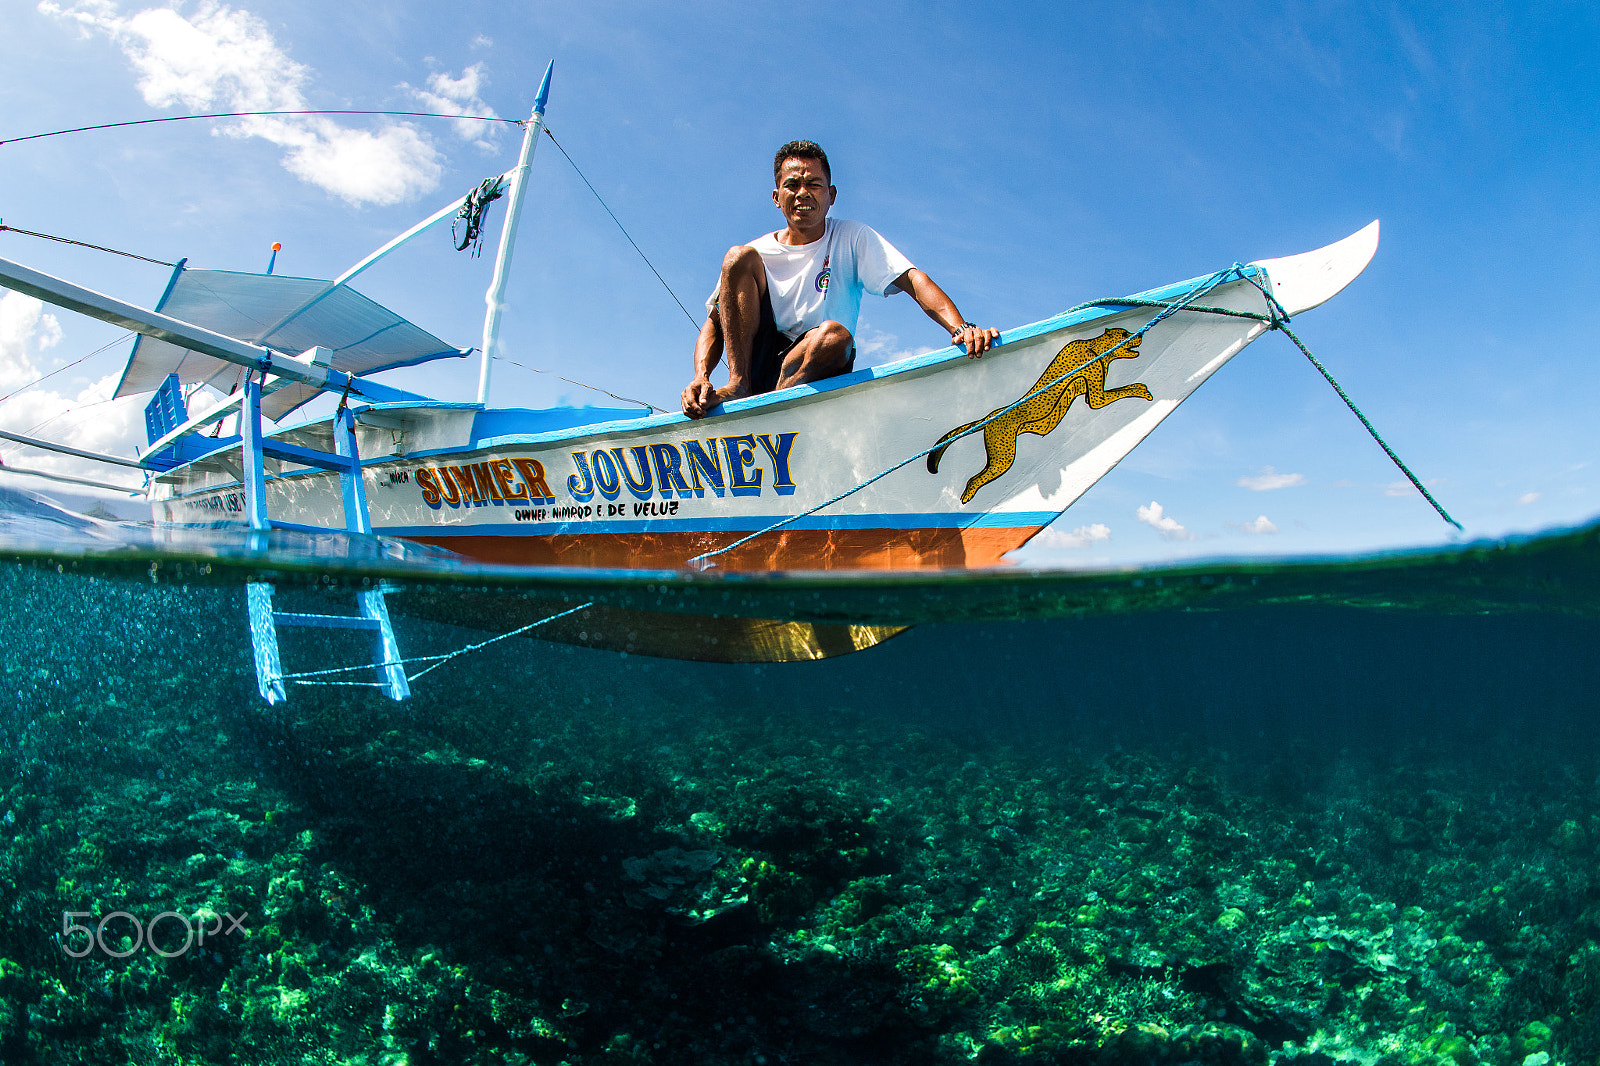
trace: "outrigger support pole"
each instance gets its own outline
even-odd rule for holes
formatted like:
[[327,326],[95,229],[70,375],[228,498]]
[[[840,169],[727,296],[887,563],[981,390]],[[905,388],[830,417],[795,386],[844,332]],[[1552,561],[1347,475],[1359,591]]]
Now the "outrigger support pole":
[[466,200],[464,196],[456,199],[366,256],[333,280],[333,286],[346,284],[381,259],[433,226],[458,215]]
[[266,505],[263,434],[261,419],[261,385],[255,373],[247,373],[243,384],[240,426],[241,432],[245,503],[249,527],[253,531],[268,531],[271,527]]
[[491,283],[485,297],[487,307],[481,348],[482,352],[477,398],[478,403],[487,405],[493,361],[498,349],[498,338],[516,231],[520,220],[531,163],[544,123],[544,115],[553,69],[553,59],[547,67],[526,126],[517,167],[512,171],[505,219],[503,224]]
[[[242,438],[243,490],[253,550],[262,550],[265,546],[263,534],[271,528],[265,501],[265,477],[260,404],[262,387],[254,371],[246,373],[241,392],[240,429]],[[253,655],[260,695],[272,706],[286,699],[273,607],[273,586],[269,582],[247,582],[247,620],[252,636]]]
[[36,448],[87,459],[107,464],[141,470],[145,469],[139,462],[111,455],[78,449],[16,433],[0,431],[0,439],[9,440]]

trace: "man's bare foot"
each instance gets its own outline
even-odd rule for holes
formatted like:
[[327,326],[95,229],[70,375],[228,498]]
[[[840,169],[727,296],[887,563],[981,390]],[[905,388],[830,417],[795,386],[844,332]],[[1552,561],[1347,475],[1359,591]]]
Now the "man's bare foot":
[[707,410],[728,401],[744,398],[752,395],[752,391],[747,387],[740,387],[724,386],[724,387],[712,390],[712,397]]

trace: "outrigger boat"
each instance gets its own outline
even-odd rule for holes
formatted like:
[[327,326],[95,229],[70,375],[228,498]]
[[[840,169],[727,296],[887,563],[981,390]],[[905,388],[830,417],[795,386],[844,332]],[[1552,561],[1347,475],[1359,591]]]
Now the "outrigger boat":
[[[139,333],[117,394],[155,393],[146,414],[150,444],[140,457],[156,524],[174,529],[218,525],[372,533],[433,545],[487,563],[664,569],[711,565],[734,571],[991,566],[1054,521],[1220,367],[1278,320],[1318,306],[1358,277],[1377,249],[1378,222],[1315,252],[1256,262],[1005,331],[994,350],[978,361],[951,347],[816,383],[725,403],[706,419],[598,408],[496,409],[488,403],[502,304],[530,161],[543,125],[549,70],[526,127],[518,165],[501,178],[509,198],[487,308],[476,402],[441,401],[385,386],[369,375],[394,367],[468,355],[355,292],[348,284],[361,271],[463,206],[456,200],[331,281],[178,267],[156,308],[146,309],[0,259],[0,284]],[[232,394],[204,414],[189,418],[181,389],[202,383]],[[322,393],[340,398],[332,416],[289,423],[286,416]],[[203,435],[231,418],[239,429],[230,437]]]

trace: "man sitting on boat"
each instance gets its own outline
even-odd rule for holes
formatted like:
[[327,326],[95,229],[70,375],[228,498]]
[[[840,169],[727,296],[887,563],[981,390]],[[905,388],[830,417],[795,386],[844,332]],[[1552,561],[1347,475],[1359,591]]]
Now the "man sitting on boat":
[[[873,229],[858,222],[827,217],[837,195],[826,155],[813,141],[793,141],[779,148],[775,158],[773,202],[783,214],[788,227],[731,249],[724,258],[719,286],[707,302],[708,315],[694,352],[695,378],[682,392],[682,410],[692,418],[702,418],[721,402],[848,373],[855,365],[854,337],[863,290],[885,296],[905,291],[975,359],[994,344],[999,332],[966,322],[949,296]],[[728,386],[714,389],[708,377],[725,354],[728,366]]]

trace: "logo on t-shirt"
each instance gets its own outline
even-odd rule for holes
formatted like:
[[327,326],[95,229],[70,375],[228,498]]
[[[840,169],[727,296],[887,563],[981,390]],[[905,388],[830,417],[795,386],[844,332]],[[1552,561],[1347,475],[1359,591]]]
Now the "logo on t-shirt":
[[815,278],[814,283],[816,290],[820,293],[825,293],[829,285],[830,279],[829,261],[831,257],[825,257],[823,268]]

